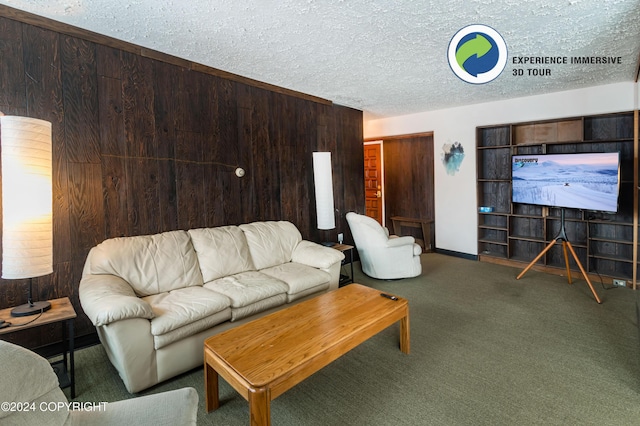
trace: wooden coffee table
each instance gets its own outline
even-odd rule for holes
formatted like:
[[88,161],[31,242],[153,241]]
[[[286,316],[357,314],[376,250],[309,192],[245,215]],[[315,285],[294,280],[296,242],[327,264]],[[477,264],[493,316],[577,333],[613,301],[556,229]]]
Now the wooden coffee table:
[[400,350],[408,355],[410,347],[408,300],[401,298],[394,300],[381,296],[382,292],[359,284],[351,284],[346,286],[263,317],[208,338],[204,343],[204,364],[206,407],[208,412],[219,408],[218,374],[222,377],[250,403],[250,425],[270,425],[270,401],[363,342],[396,322],[400,321]]

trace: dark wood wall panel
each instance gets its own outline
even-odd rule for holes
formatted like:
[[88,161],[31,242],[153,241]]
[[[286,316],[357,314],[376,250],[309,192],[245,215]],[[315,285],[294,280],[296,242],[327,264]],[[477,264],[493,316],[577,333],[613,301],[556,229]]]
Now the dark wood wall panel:
[[102,193],[104,209],[104,235],[108,235],[116,237],[123,236],[128,234],[128,207],[126,162],[124,158],[109,156],[103,156],[102,161]]
[[123,65],[123,83],[122,87],[124,111],[123,109],[126,144],[128,150],[127,154],[132,157],[155,157],[157,153],[157,139],[155,134],[154,93],[153,83],[154,77],[152,60],[138,55],[123,52],[121,56]]
[[67,158],[69,162],[99,163],[100,162],[98,93],[95,52],[95,45],[76,38],[64,36],[61,39],[61,54],[65,133],[65,141],[67,149]]
[[102,173],[101,164],[69,163],[68,167],[69,175],[74,178],[69,181],[68,192],[68,197],[70,224],[70,244],[73,249],[73,260],[82,262],[90,249],[104,239],[104,222]]
[[[363,131],[361,123],[361,112],[343,107],[335,107],[330,119],[334,123],[332,127],[336,143],[336,150],[339,154],[334,161],[334,189],[336,193],[336,207],[340,214],[337,223],[337,232],[345,232],[345,241],[353,242],[345,216],[347,212],[353,211],[361,214],[365,214],[364,191],[364,157],[362,144],[354,144],[350,142],[355,138],[362,141]],[[333,235],[332,241],[337,241],[337,235]],[[349,172],[358,170],[357,174]]]
[[410,137],[384,140],[383,144],[385,168],[385,205],[387,222],[386,226],[392,229],[392,225],[389,218],[393,216],[400,216],[424,219],[433,219],[435,210],[434,205],[434,173],[433,169],[434,159],[433,136],[416,136]]
[[23,77],[25,75],[23,57],[22,24],[15,21],[4,19],[0,21],[0,33],[4,35],[2,42],[0,44],[0,73],[4,78],[0,79],[0,110],[6,114],[26,114],[26,100],[24,96],[25,90],[25,81]]
[[[102,43],[93,36],[84,38],[70,32],[61,33],[0,17],[0,110],[8,114],[25,115],[53,122],[54,180],[54,274],[33,280],[37,299],[69,296],[79,315],[75,326],[78,336],[95,332],[79,305],[78,287],[85,258],[90,248],[107,238],[149,234],[172,230],[240,224],[258,220],[288,220],[296,224],[304,238],[317,241],[335,239],[338,232],[349,232],[343,215],[349,211],[364,211],[364,189],[361,112],[284,90],[270,90],[269,85],[251,83],[217,73],[195,71],[194,64],[169,63],[136,53],[134,49],[121,49],[109,38]],[[322,233],[316,229],[312,151],[332,151],[335,200],[338,219],[336,229]],[[26,302],[27,280],[0,280],[0,309]],[[31,347],[49,344],[60,338],[58,327],[45,327],[30,334],[22,333],[8,338]],[[237,166],[246,170],[244,178],[234,176]]]

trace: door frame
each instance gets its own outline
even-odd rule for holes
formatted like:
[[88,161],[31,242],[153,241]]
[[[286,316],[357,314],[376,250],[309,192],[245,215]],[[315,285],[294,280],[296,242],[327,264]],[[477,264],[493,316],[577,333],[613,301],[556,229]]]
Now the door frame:
[[385,179],[384,168],[384,151],[383,147],[384,141],[381,139],[377,140],[368,140],[363,142],[363,146],[370,145],[380,145],[380,161],[381,167],[380,166],[381,179],[381,189],[382,195],[380,200],[381,204],[382,220],[382,227],[386,223],[385,200],[385,182],[384,177]]

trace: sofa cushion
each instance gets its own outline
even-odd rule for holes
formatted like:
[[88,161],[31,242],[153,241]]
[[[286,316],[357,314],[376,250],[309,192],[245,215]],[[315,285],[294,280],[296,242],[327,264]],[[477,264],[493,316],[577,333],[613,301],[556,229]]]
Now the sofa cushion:
[[180,288],[191,286],[201,286],[203,282],[195,250],[186,231],[181,230],[152,235],[115,238],[106,240],[98,245],[92,250],[91,263],[89,273],[94,274],[111,274],[120,277],[129,283],[138,296],[146,296],[165,292]]
[[151,332],[154,337],[155,348],[157,349],[170,343],[211,327],[231,318],[230,301],[227,297],[199,286],[193,286],[149,296],[143,298],[151,307],[155,315],[151,322]]
[[284,221],[276,222],[256,222],[248,224],[243,224],[239,226],[244,233],[247,241],[255,269],[259,270],[291,261],[293,251],[298,244],[302,239],[301,235],[297,228],[292,223]]
[[227,296],[231,301],[231,320],[234,321],[255,313],[286,303],[288,287],[284,282],[265,274],[255,271],[246,272],[225,277],[209,282],[204,285],[205,288]]
[[310,241],[303,240],[295,248],[292,255],[292,262],[298,263],[317,268],[327,269],[336,263],[341,262],[345,257],[344,253],[333,248],[324,246]]
[[255,269],[253,264],[246,239],[244,234],[240,228],[236,226],[222,226],[224,227],[211,228],[193,229],[188,231],[199,260],[201,270],[204,282],[208,282],[218,278]]
[[329,273],[309,266],[293,262],[289,262],[269,268],[264,269],[259,272],[261,272],[285,282],[289,288],[287,292],[287,301],[290,302],[316,292],[325,290],[329,287],[331,277]]

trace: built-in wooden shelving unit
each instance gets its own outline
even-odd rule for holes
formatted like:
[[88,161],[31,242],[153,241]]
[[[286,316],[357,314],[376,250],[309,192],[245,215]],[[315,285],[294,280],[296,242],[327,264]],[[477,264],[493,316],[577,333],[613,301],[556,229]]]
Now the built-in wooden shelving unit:
[[[603,277],[604,282],[611,282],[612,278],[625,279],[635,288],[638,263],[638,216],[639,204],[637,200],[638,184],[637,170],[638,144],[634,112],[568,118],[564,119],[481,127],[477,128],[477,205],[492,207],[492,212],[478,214],[478,248],[479,260],[525,267],[557,236],[560,229],[561,209],[511,202],[511,155],[591,152],[620,152],[621,166],[621,180],[618,213],[607,213],[565,208],[565,226],[568,237],[587,273]],[[535,269],[561,274],[566,271],[562,247],[559,243],[536,263]],[[578,270],[578,266],[570,259],[571,268]]]

